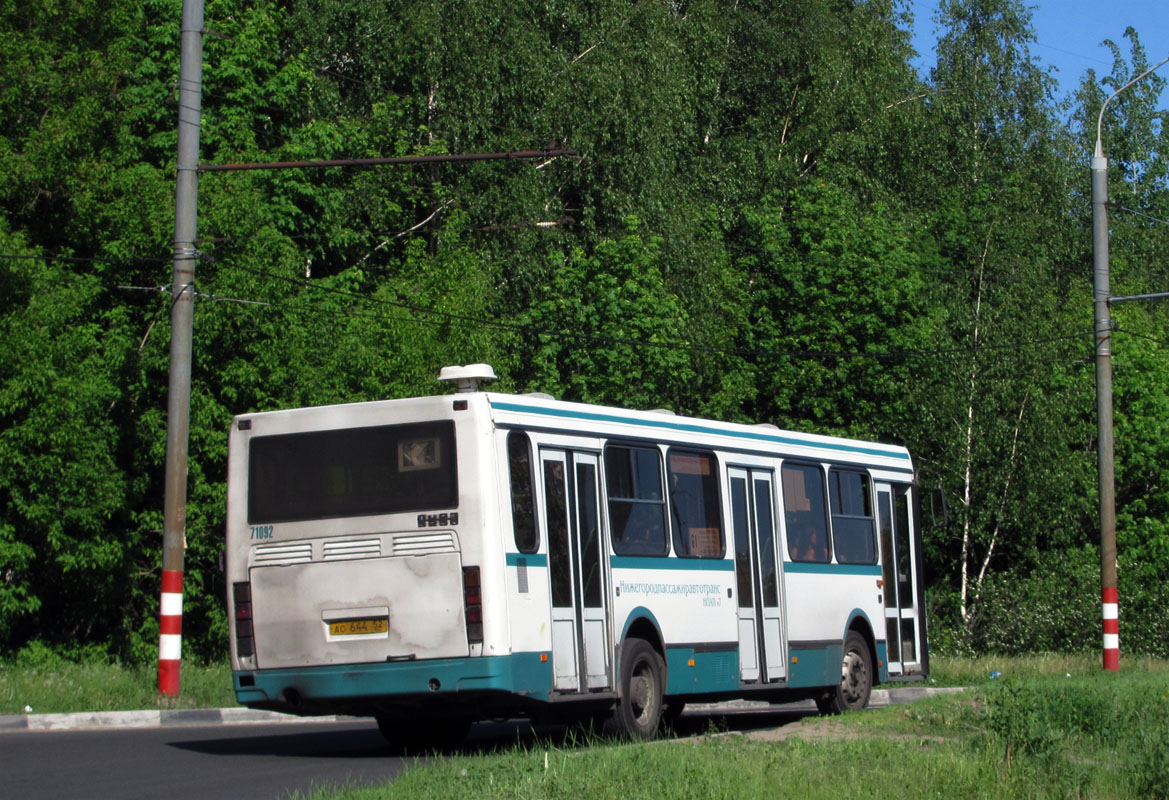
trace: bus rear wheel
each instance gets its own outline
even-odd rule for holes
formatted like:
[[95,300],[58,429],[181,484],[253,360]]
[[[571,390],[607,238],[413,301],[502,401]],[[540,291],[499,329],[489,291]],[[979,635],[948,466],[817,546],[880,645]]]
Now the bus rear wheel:
[[849,710],[860,710],[867,707],[873,684],[872,656],[865,638],[855,631],[850,631],[844,642],[840,682],[835,688],[816,701],[819,711],[824,714],[839,714]]
[[617,734],[623,737],[636,740],[651,740],[657,735],[663,709],[664,683],[664,666],[661,657],[649,643],[641,639],[634,638],[626,641],[622,649],[620,680],[620,695],[612,721],[612,727]]

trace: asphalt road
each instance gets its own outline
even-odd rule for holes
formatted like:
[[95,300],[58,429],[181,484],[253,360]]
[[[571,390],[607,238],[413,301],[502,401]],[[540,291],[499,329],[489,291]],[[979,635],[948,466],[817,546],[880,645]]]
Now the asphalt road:
[[214,798],[218,800],[278,798],[298,790],[303,795],[324,785],[369,784],[391,779],[405,768],[404,759],[391,756],[375,724],[363,723],[277,724],[72,731],[35,731],[7,734],[0,738],[0,796],[10,798],[169,798]]
[[[45,730],[11,730],[0,733],[0,798],[118,800],[199,798],[267,800],[327,787],[384,783],[420,761],[388,747],[372,720],[345,720],[326,722],[288,722],[198,725],[149,725],[99,729]],[[751,734],[789,726],[816,712],[812,703],[773,707],[745,702],[688,708],[675,727],[678,736],[700,735],[713,729]],[[518,743],[539,746],[545,741],[556,746],[573,747],[571,730],[552,726],[534,729],[524,721],[476,724],[457,753],[475,757]],[[931,691],[898,689],[874,694],[874,705],[911,702]]]
[[[0,735],[0,798],[86,798],[90,800],[143,798],[241,800],[280,798],[328,786],[365,785],[386,782],[419,761],[389,748],[372,721],[261,724],[62,731],[29,731]],[[814,712],[810,710],[743,710],[734,712],[689,712],[679,720],[679,736],[702,733],[712,728],[746,731],[786,724]],[[568,730],[558,727],[534,729],[520,721],[505,723],[481,723],[473,727],[466,743],[455,752],[473,757],[521,742],[534,743],[544,738],[565,747]]]

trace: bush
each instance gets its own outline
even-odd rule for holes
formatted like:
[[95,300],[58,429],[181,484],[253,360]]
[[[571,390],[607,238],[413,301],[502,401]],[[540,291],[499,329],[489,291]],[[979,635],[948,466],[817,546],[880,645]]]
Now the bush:
[[1077,652],[1100,647],[1100,613],[1099,562],[1094,553],[1086,549],[1043,554],[1034,570],[1016,568],[1006,572],[988,575],[979,600],[972,605],[972,613],[967,628],[967,638],[973,651],[1009,654],[1044,652]]
[[[1100,651],[1102,637],[1099,558],[1095,547],[1042,554],[1033,568],[1022,566],[987,576],[979,599],[971,604],[971,614],[967,626],[951,623],[944,616],[931,618],[931,644],[941,652],[958,655],[989,653],[1013,655],[1048,652],[1081,653]],[[1121,652],[1169,658],[1169,622],[1162,610],[1169,606],[1169,587],[1153,571],[1139,564],[1127,565],[1122,561],[1119,577]]]

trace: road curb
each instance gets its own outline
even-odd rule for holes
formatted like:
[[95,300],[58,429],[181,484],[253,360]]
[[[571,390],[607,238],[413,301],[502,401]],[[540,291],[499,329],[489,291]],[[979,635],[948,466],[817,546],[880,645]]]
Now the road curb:
[[[933,696],[960,693],[968,690],[968,687],[936,687],[914,686],[902,686],[885,689],[877,689],[873,691],[870,701],[870,707],[877,707],[910,703]],[[882,700],[879,696],[883,696]]]
[[303,717],[268,711],[261,711],[244,708],[222,708],[218,709],[169,709],[134,711],[88,712],[46,714],[0,715],[0,734],[7,732],[85,730],[126,728],[179,727],[252,724],[333,722],[357,718],[337,716]]
[[[296,724],[351,721],[365,718],[342,716],[326,716],[306,717],[237,707],[212,709],[164,709],[154,710],[11,715],[0,715],[0,733],[34,731],[76,731],[80,730],[261,724]],[[873,690],[869,707],[877,708],[892,705],[911,703],[931,696],[966,691],[963,687],[951,688],[909,686]],[[720,703],[688,704],[687,710],[723,710],[728,712],[762,710],[775,707],[767,702],[737,700]],[[814,708],[810,700],[792,706],[807,705]]]
[[[878,708],[887,706],[912,703],[932,696],[967,691],[966,687],[945,687],[900,686],[892,688],[881,688],[873,689],[870,696],[869,708]],[[686,703],[686,709],[692,711],[715,711],[742,712],[763,710],[776,707],[780,705],[794,710],[802,708],[815,709],[815,703],[810,700],[784,704],[773,704],[763,701],[741,699],[716,703]]]

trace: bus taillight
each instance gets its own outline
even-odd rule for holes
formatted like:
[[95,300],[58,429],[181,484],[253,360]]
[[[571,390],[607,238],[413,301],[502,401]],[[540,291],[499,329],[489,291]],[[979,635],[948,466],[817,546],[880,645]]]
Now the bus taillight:
[[468,641],[471,644],[481,644],[483,640],[483,629],[481,596],[480,573],[479,566],[463,567],[466,625]]
[[250,586],[248,582],[233,583],[233,597],[235,612],[235,623],[237,654],[238,658],[245,658],[253,656],[255,652]]

